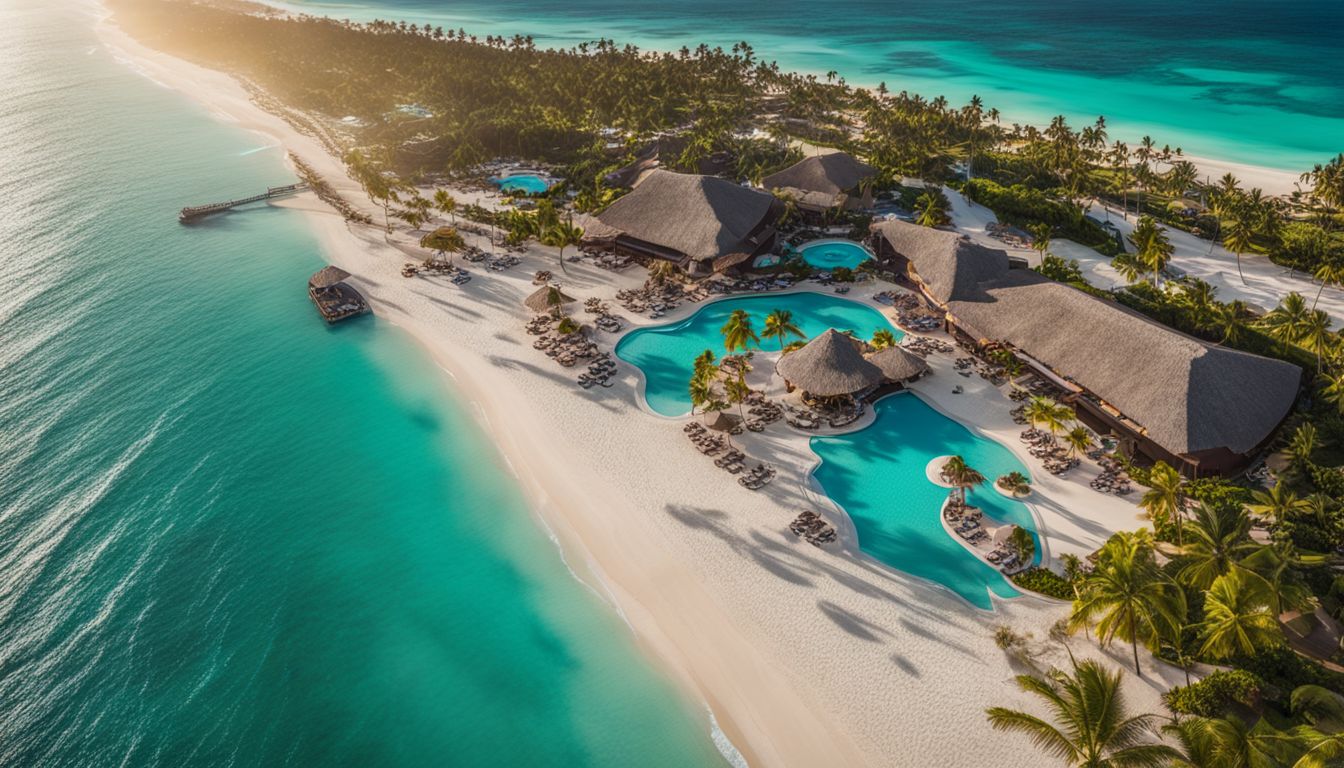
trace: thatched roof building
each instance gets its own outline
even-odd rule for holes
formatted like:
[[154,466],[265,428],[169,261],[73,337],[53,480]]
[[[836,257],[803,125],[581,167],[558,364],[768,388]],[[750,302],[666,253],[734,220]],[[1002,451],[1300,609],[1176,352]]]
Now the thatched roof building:
[[309,282],[309,288],[322,289],[330,288],[342,282],[350,277],[350,273],[337,267],[329,265],[320,270],[311,276]]
[[828,329],[801,348],[782,356],[776,365],[776,371],[791,385],[817,396],[830,397],[853,394],[877,385],[883,380],[883,372],[878,366],[865,359],[855,340],[833,329]]
[[1068,397],[1080,417],[1101,431],[1134,438],[1138,450],[1153,459],[1162,459],[1192,474],[1222,473],[1239,468],[1260,449],[1290,411],[1300,385],[1301,369],[1291,364],[1211,344],[1175,331],[1113,301],[1104,300],[1025,269],[1010,269],[1006,253],[967,242],[958,236],[902,222],[885,222],[874,227],[881,253],[904,264],[908,276],[947,313],[948,324],[977,343],[1000,342],[1011,345],[1030,366],[1077,389]]
[[638,255],[673,261],[694,274],[709,273],[716,259],[738,253],[753,256],[769,250],[775,241],[774,224],[783,208],[772,195],[743,187],[721,178],[653,170],[631,191],[595,217],[602,226],[596,236],[613,243],[616,249]]
[[818,212],[837,207],[862,207],[871,204],[871,198],[860,189],[864,181],[877,175],[877,169],[844,152],[833,152],[807,158],[783,170],[764,178],[762,184],[766,189],[791,196],[802,209]]
[[924,359],[900,346],[891,346],[878,351],[865,358],[880,369],[885,380],[893,382],[901,382],[913,380],[929,371],[929,367]]
[[[566,294],[557,287],[546,285],[541,287],[524,299],[524,305],[532,311],[540,313],[554,310],[563,305],[571,303],[576,300]],[[557,292],[559,304],[552,303],[552,291]]]

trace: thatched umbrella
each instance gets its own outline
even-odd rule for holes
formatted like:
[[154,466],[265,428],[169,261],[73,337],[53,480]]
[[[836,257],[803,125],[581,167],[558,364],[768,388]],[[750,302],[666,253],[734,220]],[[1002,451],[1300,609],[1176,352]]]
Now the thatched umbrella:
[[708,428],[713,430],[730,433],[739,426],[742,420],[739,416],[722,411],[718,411],[713,419],[707,424]]
[[346,280],[351,274],[335,266],[327,266],[320,270],[311,277],[309,281],[310,288],[325,289],[330,288]]
[[832,329],[828,329],[803,347],[782,357],[776,365],[776,371],[790,384],[819,397],[833,397],[855,393],[882,382],[883,372],[878,366],[864,359],[854,340]]
[[927,372],[929,368],[925,360],[900,346],[892,346],[881,350],[867,357],[867,361],[877,366],[881,371],[884,379],[894,382],[899,382],[912,380]]
[[[538,313],[553,311],[558,312],[560,307],[576,301],[555,286],[547,285],[541,287],[526,298],[523,303],[529,309]],[[553,290],[555,295],[552,295]]]

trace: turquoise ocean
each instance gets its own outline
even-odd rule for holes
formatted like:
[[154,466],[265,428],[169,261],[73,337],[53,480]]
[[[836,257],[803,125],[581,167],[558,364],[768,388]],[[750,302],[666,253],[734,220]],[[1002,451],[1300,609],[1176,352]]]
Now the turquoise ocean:
[[1080,0],[927,0],[917,3],[865,0],[825,3],[800,0],[683,0],[674,3],[657,0],[286,0],[275,5],[339,18],[404,20],[464,29],[476,35],[532,35],[539,46],[566,46],[603,36],[657,51],[749,41],[759,58],[778,61],[782,68],[823,75],[834,70],[852,84],[887,87],[963,104],[975,93],[1002,112],[1004,123],[1043,123],[1063,113],[1077,127],[1106,115],[1112,137],[1134,144],[1145,134],[1192,155],[1299,172],[1344,150],[1344,4],[1336,0],[1220,0],[1095,2]]
[[12,0],[0,31],[0,299],[0,765],[696,766],[722,764],[706,714],[649,664],[616,613],[568,571],[557,548],[529,511],[491,443],[410,338],[372,317],[328,329],[303,293],[306,278],[323,261],[300,215],[274,208],[222,216],[190,229],[176,223],[177,207],[289,181],[281,153],[114,60],[94,35],[95,7]]

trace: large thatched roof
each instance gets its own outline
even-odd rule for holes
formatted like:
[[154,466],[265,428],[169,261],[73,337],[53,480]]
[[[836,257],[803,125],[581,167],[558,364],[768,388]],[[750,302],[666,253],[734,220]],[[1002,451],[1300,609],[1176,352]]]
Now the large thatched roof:
[[1209,344],[1169,329],[1114,302],[1102,300],[1027,270],[1014,270],[972,296],[950,302],[949,309],[962,326],[983,338],[1008,342],[1035,359],[1068,376],[1143,426],[1152,440],[1178,456],[1223,447],[1240,454],[1250,452],[1283,420],[1294,402],[1302,371],[1292,364]]
[[876,169],[844,152],[835,152],[807,158],[781,171],[764,178],[761,184],[768,189],[785,189],[798,190],[804,193],[819,193],[833,199],[838,195],[852,193],[866,179],[876,175]]
[[550,295],[552,290],[559,291],[560,305],[571,303],[575,300],[559,289],[546,285],[541,287],[525,298],[524,305],[529,309],[535,312],[544,312],[554,309],[556,305],[551,303]]
[[329,265],[318,271],[310,278],[309,283],[310,287],[322,289],[332,287],[342,282],[351,276],[349,273],[337,267]]
[[650,172],[631,192],[617,200],[596,217],[605,226],[635,239],[681,253],[695,261],[712,259],[736,252],[754,253],[761,244],[756,237],[770,222],[777,203],[773,195],[743,187],[721,178],[677,173],[659,169]]
[[886,380],[897,382],[912,379],[928,371],[929,367],[924,359],[900,346],[891,346],[876,352],[868,356],[867,360],[878,367]]
[[776,371],[789,383],[814,395],[829,397],[855,393],[881,382],[884,375],[879,367],[865,359],[853,339],[833,329],[828,329],[801,348],[782,357],[776,365]]
[[899,220],[892,220],[875,225],[874,230],[881,234],[896,252],[911,261],[919,276],[935,299],[945,302],[974,292],[979,284],[1002,276],[1009,271],[1008,255],[1004,251],[983,246],[958,233],[925,227]]

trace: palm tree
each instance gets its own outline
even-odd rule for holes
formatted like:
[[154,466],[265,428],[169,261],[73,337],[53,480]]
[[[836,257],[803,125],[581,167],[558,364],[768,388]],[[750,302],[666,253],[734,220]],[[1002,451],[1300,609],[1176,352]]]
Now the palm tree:
[[1314,274],[1314,278],[1320,282],[1320,287],[1311,307],[1314,311],[1326,285],[1341,285],[1344,281],[1344,264],[1333,261],[1324,261],[1317,269]]
[[1064,441],[1068,449],[1068,455],[1075,458],[1092,447],[1093,443],[1091,433],[1084,425],[1077,425],[1064,435]]
[[724,388],[728,403],[739,407],[739,414],[745,422],[745,417],[743,405],[750,395],[752,391],[745,379],[745,373],[739,365],[736,377],[727,379],[724,383]]
[[1260,324],[1270,336],[1281,342],[1286,353],[1288,344],[1295,344],[1300,340],[1310,312],[1303,297],[1298,292],[1289,292],[1274,309],[1264,315]]
[[1075,601],[1070,621],[1071,629],[1087,626],[1099,615],[1096,627],[1099,641],[1106,646],[1116,637],[1131,643],[1136,674],[1141,675],[1137,648],[1140,641],[1151,648],[1171,628],[1178,626],[1185,613],[1184,594],[1156,565],[1150,539],[1145,532],[1121,532],[1112,537],[1102,549],[1095,570],[1086,578],[1080,599]]
[[1218,305],[1213,309],[1211,323],[1221,336],[1221,343],[1235,345],[1245,336],[1246,324],[1243,319],[1247,313],[1247,306],[1240,300],[1234,300],[1227,303]]
[[1250,655],[1258,648],[1280,644],[1282,636],[1277,620],[1271,609],[1271,598],[1265,581],[1238,569],[1233,569],[1214,581],[1205,595],[1204,620],[1200,625],[1203,639],[1199,655],[1219,659],[1224,659],[1241,654]]
[[1052,227],[1048,224],[1043,222],[1028,226],[1028,231],[1033,236],[1031,247],[1039,253],[1043,257],[1048,251],[1050,244],[1052,232]]
[[453,196],[445,189],[439,188],[435,190],[433,197],[433,204],[436,209],[449,216],[455,226],[455,212],[457,208],[457,202]]
[[1256,212],[1244,194],[1239,194],[1229,202],[1228,212],[1231,218],[1222,225],[1224,246],[1235,253],[1239,276],[1244,285],[1246,284],[1241,262],[1242,255],[1254,249],[1254,240],[1257,233]]
[[1183,545],[1182,519],[1184,515],[1185,497],[1185,487],[1184,478],[1173,468],[1160,460],[1150,469],[1149,487],[1140,500],[1138,505],[1153,521],[1170,520],[1176,525],[1178,546]]
[[695,409],[706,405],[714,400],[713,375],[709,375],[706,370],[699,370],[690,378],[688,390],[692,404],[692,415],[694,415]]
[[874,349],[879,350],[895,346],[897,342],[892,331],[885,329],[880,329],[875,331],[870,343]]
[[566,247],[579,244],[583,236],[583,230],[573,225],[572,216],[563,221],[557,221],[544,228],[539,239],[542,244],[557,248],[559,262],[563,272],[567,272],[564,257],[564,251]]
[[1335,337],[1330,330],[1332,319],[1324,310],[1313,309],[1309,311],[1300,328],[1300,343],[1317,356],[1317,373],[1321,374],[1323,357],[1333,349],[1336,343]]
[[1322,376],[1323,385],[1320,394],[1324,400],[1336,406],[1342,415],[1344,412],[1344,372],[1333,374],[1326,374]]
[[1121,688],[1121,674],[1105,670],[1097,661],[1086,660],[1074,667],[1072,675],[1056,670],[1043,677],[1021,675],[1015,679],[1021,689],[1042,699],[1051,713],[1052,723],[1031,714],[1001,707],[993,707],[985,710],[990,724],[996,730],[1025,733],[1037,747],[1068,765],[1084,768],[1161,768],[1180,756],[1173,748],[1150,740],[1156,716],[1151,714],[1129,715]]
[[782,352],[788,337],[795,337],[799,339],[806,338],[800,328],[794,323],[792,313],[788,310],[774,309],[765,318],[762,334],[765,338],[778,340]]
[[1222,718],[1187,717],[1164,727],[1166,733],[1175,737],[1183,747],[1184,754],[1171,765],[1180,768],[1277,768],[1292,764],[1294,757],[1302,752],[1301,729],[1284,733],[1262,718],[1252,727],[1240,718],[1234,716]]
[[1288,464],[1288,472],[1294,475],[1300,475],[1310,466],[1314,454],[1320,443],[1315,425],[1308,421],[1301,424],[1296,428],[1286,447],[1281,451],[1281,455],[1285,458]]
[[759,338],[752,326],[750,315],[744,309],[734,309],[720,330],[724,338],[725,349],[730,353],[737,349],[747,350],[751,343],[759,343]]
[[1280,523],[1286,520],[1294,514],[1306,510],[1309,506],[1309,502],[1298,497],[1283,481],[1279,479],[1269,491],[1256,490],[1252,492],[1253,503],[1247,505],[1247,510],[1256,515],[1273,523]]
[[1153,274],[1155,283],[1159,282],[1160,274],[1170,260],[1174,250],[1164,228],[1158,226],[1155,220],[1147,216],[1142,216],[1127,239],[1136,247],[1135,259]]
[[[446,253],[458,253],[465,249],[466,245],[460,233],[454,227],[440,227],[422,237],[420,241],[420,246],[437,252],[440,258]],[[451,265],[451,256],[448,261]]]
[[1236,567],[1242,557],[1256,550],[1259,546],[1249,539],[1250,518],[1242,510],[1230,505],[1200,505],[1196,510],[1190,527],[1191,539],[1181,550],[1186,563],[1177,574],[1178,581],[1199,590],[1207,590],[1214,581]]
[[969,466],[961,456],[952,456],[944,464],[940,472],[945,481],[957,488],[959,501],[964,506],[966,502],[966,494],[970,488],[983,484],[987,480],[980,472]]
[[945,195],[940,190],[932,189],[924,192],[915,201],[914,210],[916,214],[915,223],[927,227],[937,227],[950,223],[949,209],[950,205]]
[[1289,609],[1314,610],[1317,602],[1309,587],[1299,580],[1295,569],[1301,562],[1291,541],[1277,541],[1270,545],[1260,547],[1241,562],[1249,573],[1262,581],[1268,593],[1270,610],[1276,617]]

